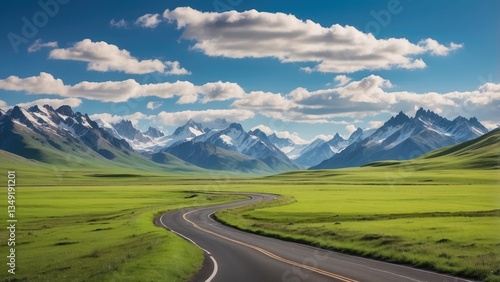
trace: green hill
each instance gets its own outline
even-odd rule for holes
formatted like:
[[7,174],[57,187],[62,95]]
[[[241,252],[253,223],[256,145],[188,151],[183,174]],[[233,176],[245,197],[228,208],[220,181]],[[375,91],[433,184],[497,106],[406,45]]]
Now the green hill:
[[365,165],[371,167],[411,166],[417,169],[421,170],[442,169],[500,169],[500,129],[498,128],[478,138],[455,145],[436,150],[412,160],[406,161],[384,161],[372,163]]

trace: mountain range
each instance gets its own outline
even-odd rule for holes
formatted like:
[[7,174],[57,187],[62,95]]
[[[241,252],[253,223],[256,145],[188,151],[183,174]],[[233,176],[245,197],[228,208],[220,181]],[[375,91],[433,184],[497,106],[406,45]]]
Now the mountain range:
[[431,111],[420,108],[416,113],[415,117],[409,117],[402,112],[392,118],[386,122],[370,136],[359,141],[353,143],[337,154],[310,169],[325,169],[360,166],[371,162],[383,160],[406,160],[415,158],[433,150],[467,141],[478,137],[489,132],[476,118],[467,119],[463,117],[458,117],[452,120],[444,118]]
[[34,106],[26,109],[16,106],[6,112],[2,112],[0,116],[0,150],[5,151],[32,160],[66,168],[90,167],[95,169],[102,168],[131,168],[150,171],[201,172],[200,168],[170,155],[168,161],[161,164],[156,163],[135,151],[126,140],[117,138],[101,127],[86,114],[75,112],[68,106],[62,106],[55,110],[50,106],[46,105],[42,107]]
[[330,140],[318,139],[307,142],[300,142],[281,137],[276,132],[268,135],[258,129],[247,131],[239,123],[230,123],[223,119],[218,119],[210,123],[202,124],[191,120],[168,135],[156,128],[150,127],[144,133],[137,129],[131,121],[125,120],[111,124],[101,120],[94,121],[86,114],[75,112],[68,106],[62,106],[56,109],[46,105],[42,107],[36,106],[27,109],[16,106],[7,111],[0,111],[0,149],[26,158],[49,163],[63,160],[73,156],[88,161],[113,163],[119,166],[140,164],[146,167],[157,167],[167,169],[177,168],[181,171],[199,171],[205,169],[231,171],[250,173],[273,173],[307,168],[321,169],[359,166],[376,161],[385,160],[402,160],[411,159],[436,149],[477,138],[489,131],[477,119],[460,117],[450,120],[444,118],[433,112],[419,109],[414,117],[410,117],[401,112],[387,121],[378,129],[363,130],[359,128],[348,138],[344,138],[337,133]]

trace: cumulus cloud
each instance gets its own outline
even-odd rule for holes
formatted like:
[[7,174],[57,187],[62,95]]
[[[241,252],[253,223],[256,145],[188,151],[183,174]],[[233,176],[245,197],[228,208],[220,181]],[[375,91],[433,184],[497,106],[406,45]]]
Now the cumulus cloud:
[[202,86],[201,92],[205,94],[201,102],[205,103],[213,101],[222,101],[231,99],[236,98],[240,98],[244,96],[245,92],[238,84],[234,83],[218,81],[214,83],[207,83]]
[[16,76],[10,76],[5,79],[0,79],[0,89],[15,91],[23,91],[29,94],[43,94],[56,95],[68,97],[75,97],[106,102],[124,102],[130,99],[135,98],[152,96],[166,99],[171,98],[178,97],[177,103],[182,104],[193,103],[198,101],[200,96],[202,97],[201,102],[206,103],[212,101],[220,101],[243,97],[244,91],[241,87],[234,83],[220,81],[207,83],[199,86],[187,81],[177,81],[172,83],[168,82],[152,84],[140,84],[133,79],[121,81],[115,81],[93,82],[83,81],[73,85],[65,85],[61,79],[54,78],[51,74],[42,72],[40,75],[26,78],[20,78]]
[[168,75],[186,75],[191,74],[191,72],[184,68],[179,65],[181,64],[177,61],[172,61],[174,62],[168,61],[164,62],[165,65],[167,70],[164,72]]
[[276,131],[276,136],[280,138],[287,138],[293,141],[294,143],[299,144],[307,144],[310,142],[301,138],[297,132],[281,131]]
[[28,47],[27,51],[30,53],[36,52],[42,48],[57,48],[58,46],[58,42],[55,41],[49,42],[44,43],[41,39],[37,39],[33,44]]
[[89,39],[85,39],[68,48],[62,48],[54,49],[49,53],[49,58],[53,59],[82,61],[88,63],[87,69],[101,72],[116,71],[120,71],[131,74],[143,74],[157,72],[173,75],[184,74],[190,73],[185,69],[180,67],[180,63],[176,61],[172,62],[163,62],[157,59],[139,60],[131,55],[129,51],[122,49],[115,45],[102,41],[98,42],[94,42]]
[[[338,118],[362,118],[368,116],[374,116],[381,113],[413,112],[415,107],[422,107],[432,110],[449,118],[454,118],[459,115],[467,117],[475,116],[482,120],[499,120],[496,113],[500,107],[500,84],[487,83],[473,91],[469,91],[441,93],[434,92],[418,93],[403,91],[390,91],[393,87],[391,82],[379,76],[371,75],[358,81],[354,81],[339,87],[314,91],[310,91],[304,88],[298,88],[286,95],[278,93],[265,93],[265,95],[248,94],[232,103],[233,107],[254,111],[268,117],[289,121],[312,123],[335,123],[340,124],[344,122],[338,122]],[[375,127],[376,123],[370,126]]]
[[347,75],[337,75],[334,79],[335,82],[337,82],[337,86],[342,86],[346,84],[352,80],[351,78],[346,76]]
[[0,101],[0,109],[6,108],[8,105],[5,101],[1,100]]
[[238,84],[227,82],[212,82],[201,85],[196,85],[188,81],[182,81],[146,84],[141,84],[134,80],[94,82],[83,81],[73,85],[69,85],[47,73],[41,73],[37,76],[22,78],[11,76],[0,80],[0,89],[12,91],[23,91],[29,94],[50,94],[65,97],[82,98],[107,102],[123,102],[140,97],[177,98],[177,104],[183,104],[199,102],[204,103],[215,101],[234,100],[231,105],[231,114],[228,119],[233,120],[243,113],[258,113],[267,117],[285,121],[308,123],[326,123],[347,125],[354,122],[353,119],[376,115],[381,113],[414,112],[415,107],[424,107],[451,119],[459,115],[467,117],[475,116],[480,120],[486,120],[495,123],[498,119],[497,111],[500,106],[500,84],[487,83],[472,91],[458,91],[443,93],[432,92],[420,93],[404,91],[395,91],[391,82],[379,76],[371,75],[357,81],[352,81],[345,85],[333,88],[310,91],[304,88],[298,88],[286,94],[259,91],[245,92]]
[[436,40],[429,38],[427,39],[422,40],[417,44],[421,47],[428,52],[429,52],[433,55],[440,56],[446,56],[451,52],[459,49],[463,47],[463,44],[457,44],[452,42],[449,47],[439,44]]
[[5,79],[0,79],[0,89],[14,91],[23,91],[29,94],[53,94],[63,96],[67,95],[68,88],[61,79],[56,79],[50,74],[44,72],[40,72],[39,76],[34,76],[26,78],[20,78],[16,76],[10,76]]
[[161,19],[159,14],[150,14],[148,13],[138,18],[135,22],[136,25],[146,28],[155,28],[160,22],[161,24],[162,19]]
[[30,102],[22,103],[18,103],[17,106],[25,108],[28,108],[36,105],[40,106],[49,105],[54,108],[58,108],[63,105],[68,105],[74,108],[79,106],[82,104],[82,100],[77,98],[68,98],[64,99],[41,99]]
[[111,27],[118,28],[123,28],[127,27],[128,23],[123,18],[119,20],[115,20],[114,18],[109,22],[111,23],[109,23]]
[[234,102],[232,105],[237,108],[257,108],[263,111],[271,110],[272,111],[286,111],[293,107],[294,105],[293,101],[290,101],[280,94],[271,93],[271,92],[256,91],[252,91]]
[[321,139],[325,141],[329,141],[330,140],[335,136],[331,135],[330,135],[321,134],[317,135],[312,139],[308,142],[311,142],[317,139]]
[[234,58],[275,58],[284,63],[293,62],[304,62],[316,64],[312,67],[306,67],[302,69],[307,72],[350,73],[362,70],[393,69],[398,68],[410,69],[425,68],[425,62],[419,56],[427,53],[433,55],[443,56],[447,55],[452,51],[462,47],[461,44],[452,43],[447,46],[440,43],[433,39],[425,39],[416,44],[405,38],[376,39],[371,33],[365,33],[351,26],[343,26],[335,24],[327,28],[310,20],[302,20],[290,14],[261,12],[253,10],[243,12],[233,11],[219,13],[215,12],[203,12],[187,7],[180,7],[173,10],[165,10],[163,16],[167,21],[176,23],[178,29],[183,29],[182,38],[195,41],[192,49],[201,51],[207,55]]
[[146,106],[148,108],[146,109],[154,110],[162,106],[163,103],[161,102],[156,102],[150,101],[152,102],[148,102]]

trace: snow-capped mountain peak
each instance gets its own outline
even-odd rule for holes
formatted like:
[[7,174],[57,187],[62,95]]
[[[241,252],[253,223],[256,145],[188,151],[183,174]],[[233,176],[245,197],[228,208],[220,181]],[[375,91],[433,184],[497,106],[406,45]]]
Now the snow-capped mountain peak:
[[467,119],[462,117],[458,117],[451,121],[431,111],[420,108],[416,113],[414,117],[409,117],[401,112],[396,116],[392,117],[381,127],[368,137],[361,140],[350,145],[340,153],[323,162],[317,166],[313,167],[314,169],[346,167],[363,165],[370,162],[389,159],[402,160],[413,158],[428,152],[432,150],[455,144],[476,138],[488,132],[489,131],[474,118]]
[[[79,149],[76,151],[90,152],[98,154],[108,159],[113,159],[116,155],[111,151],[120,152],[131,151],[132,149],[127,142],[117,139],[98,126],[87,114],[76,113],[68,106],[61,107],[56,110],[46,104],[42,107],[38,106],[34,106],[27,109],[16,106],[0,117],[0,131],[2,135],[1,149],[16,153],[22,156],[43,160],[43,147],[49,147],[56,150],[64,151],[68,148]],[[22,140],[33,140],[34,142],[26,142]],[[32,147],[25,151],[24,147]]]
[[203,127],[200,123],[196,123],[194,120],[190,119],[185,125],[179,127],[174,131],[173,136],[185,136],[185,138],[189,138],[189,136],[194,137],[201,135],[206,132],[205,131]]

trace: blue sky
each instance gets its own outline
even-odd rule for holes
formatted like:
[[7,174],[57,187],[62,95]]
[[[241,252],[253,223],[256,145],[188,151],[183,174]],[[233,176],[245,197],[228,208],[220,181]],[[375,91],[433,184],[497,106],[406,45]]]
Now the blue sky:
[[491,129],[500,122],[497,116],[500,98],[499,19],[500,1],[325,1],[285,3],[281,1],[220,0],[210,1],[108,1],[42,0],[38,1],[6,1],[0,13],[0,107],[7,109],[17,104],[26,105],[49,103],[56,106],[66,101],[77,110],[113,123],[124,117],[133,120],[142,129],[151,124],[170,132],[190,118],[207,122],[219,118],[240,122],[247,129],[260,125],[282,132],[297,133],[302,139],[311,139],[318,135],[333,135],[336,131],[345,136],[356,127],[377,127],[400,109],[411,116],[418,107],[431,109],[449,118],[476,116]]

